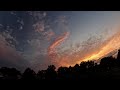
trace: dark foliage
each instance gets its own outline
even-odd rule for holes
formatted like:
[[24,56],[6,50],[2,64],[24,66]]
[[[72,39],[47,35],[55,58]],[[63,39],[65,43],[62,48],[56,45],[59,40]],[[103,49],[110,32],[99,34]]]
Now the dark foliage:
[[45,70],[39,70],[36,74],[33,69],[28,68],[22,73],[14,68],[1,67],[0,70],[0,80],[88,80],[92,79],[90,80],[108,79],[120,79],[120,49],[118,52],[118,55],[116,59],[111,56],[109,57],[105,57],[101,59],[99,64],[94,62],[94,61],[81,62],[79,66],[79,64],[77,64],[73,67],[69,66],[71,67],[59,67],[56,71],[56,67],[53,65],[47,66],[49,67]]

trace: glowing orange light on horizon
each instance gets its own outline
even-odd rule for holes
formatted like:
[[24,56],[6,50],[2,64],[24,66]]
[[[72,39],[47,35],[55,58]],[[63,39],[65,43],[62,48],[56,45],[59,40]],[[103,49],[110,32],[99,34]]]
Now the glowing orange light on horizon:
[[[74,51],[72,56],[69,52],[66,55],[63,51],[62,56],[58,57],[59,53],[56,48],[58,46],[68,37],[69,33],[70,32],[66,32],[61,36],[56,39],[48,49],[48,55],[53,59],[51,60],[55,61],[58,66],[74,66],[75,64],[79,64],[83,61],[94,60],[98,60],[108,55],[112,52],[119,49],[120,47],[120,31],[117,32],[112,36],[100,44],[101,45],[95,48],[94,49],[96,50],[86,53],[88,52],[84,52],[84,54],[80,55],[80,53],[79,52],[75,52],[74,54]],[[88,48],[90,47],[87,47],[84,49]],[[73,48],[70,49],[72,50]],[[76,47],[75,49],[77,49]],[[92,50],[91,48],[90,50]],[[69,51],[71,52],[73,51]],[[53,56],[55,57],[52,57]]]
[[90,56],[85,58],[86,59],[80,60],[76,63],[80,63],[82,61],[95,60],[97,60],[101,58],[106,56],[108,54],[117,49],[117,51],[120,47],[120,32],[118,32],[110,38],[106,41],[105,40],[105,44],[107,41],[107,45],[106,43],[105,46],[103,42],[103,47],[101,49],[98,53],[95,53],[91,55]]

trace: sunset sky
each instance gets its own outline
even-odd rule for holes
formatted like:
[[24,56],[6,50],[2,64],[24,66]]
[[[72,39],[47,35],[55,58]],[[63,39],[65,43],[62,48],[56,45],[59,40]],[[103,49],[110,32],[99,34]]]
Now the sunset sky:
[[15,67],[22,70],[28,67],[29,67],[37,71],[38,70],[46,69],[48,65],[54,64],[56,67],[63,66],[73,66],[76,64],[80,64],[81,61],[93,60],[97,60],[103,57],[111,55],[114,55],[116,52],[120,47],[120,12],[114,11],[0,11],[0,67],[4,66],[11,67]]

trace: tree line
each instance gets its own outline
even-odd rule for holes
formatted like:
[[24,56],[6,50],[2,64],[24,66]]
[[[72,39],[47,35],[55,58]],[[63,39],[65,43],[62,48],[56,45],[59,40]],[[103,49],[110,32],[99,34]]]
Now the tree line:
[[35,71],[30,68],[26,68],[26,70],[22,73],[15,68],[1,67],[0,70],[0,80],[88,80],[92,79],[90,80],[99,79],[120,79],[120,49],[118,52],[117,58],[113,58],[112,56],[106,57],[105,57],[101,59],[99,64],[94,62],[95,61],[86,61],[79,63],[81,64],[76,64],[75,66],[71,67],[72,66],[68,67],[60,67],[56,70],[55,71],[56,67],[53,65],[49,65],[47,69],[45,70],[39,70],[36,74]]

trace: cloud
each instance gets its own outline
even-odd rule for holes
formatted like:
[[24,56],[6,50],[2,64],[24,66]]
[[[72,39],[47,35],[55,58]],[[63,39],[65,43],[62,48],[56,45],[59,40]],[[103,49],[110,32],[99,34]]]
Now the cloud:
[[59,15],[61,16],[58,16],[54,22],[55,26],[55,29],[59,32],[57,33],[62,33],[66,32],[70,30],[69,28],[69,24],[67,20],[67,17],[63,15]]
[[54,33],[51,29],[43,33],[44,37],[45,35],[46,40],[50,41],[52,37],[56,36],[55,35],[55,31]]
[[10,32],[5,32],[1,33],[1,34],[9,44],[9,45],[13,46],[13,47],[19,43],[17,40],[10,35]]
[[36,32],[40,33],[45,30],[45,26],[43,22],[37,22],[34,24],[33,25],[35,32]]
[[46,17],[47,13],[43,11],[28,11],[26,12],[34,18],[34,19],[38,21]]
[[70,33],[68,32],[64,32],[63,35],[60,36],[56,38],[56,39],[48,48],[48,55],[50,58],[51,60],[52,58],[52,62],[56,62],[57,49],[56,48],[66,39],[67,39]]
[[12,38],[13,40],[13,37],[8,34],[5,38],[4,36],[0,34],[0,62],[1,62],[0,66],[15,67],[20,69],[24,69],[26,65],[27,64],[29,63],[25,61],[23,57],[22,59],[22,56],[19,51],[16,51],[16,48],[12,45],[6,41],[6,38]]
[[56,55],[57,54],[54,58],[55,61],[56,59],[55,65],[56,63],[57,67],[62,66],[74,66],[76,64],[80,64],[80,62],[90,60],[98,60],[98,62],[101,58],[112,55],[114,56],[114,55],[116,51],[116,50],[120,49],[120,32],[118,28],[118,31],[111,36],[106,39],[103,38],[104,36],[102,38],[98,36],[93,36],[91,37],[87,40],[83,42],[82,43],[71,47],[70,45],[66,47],[70,47],[66,49],[66,50],[62,48],[61,47],[59,51],[57,50],[55,51],[57,51]]

